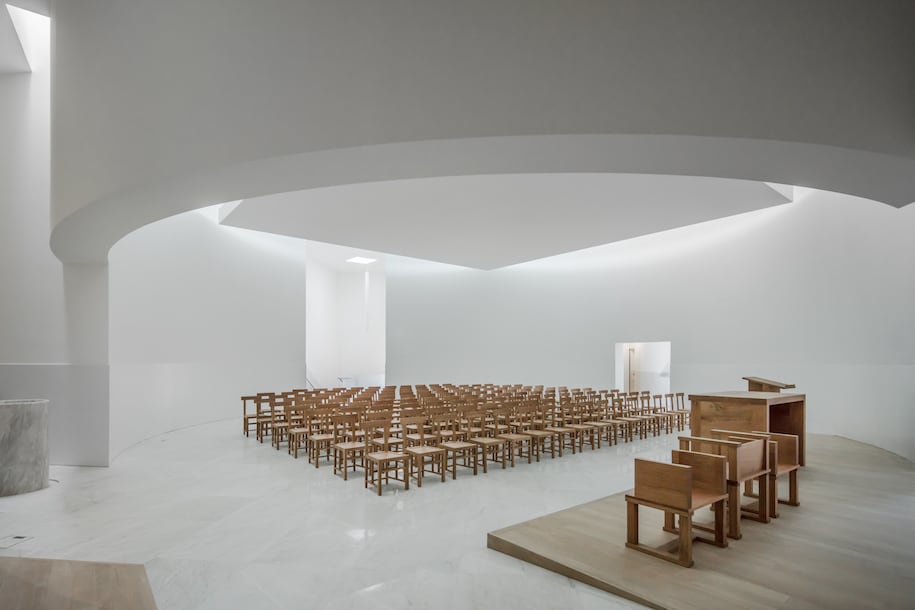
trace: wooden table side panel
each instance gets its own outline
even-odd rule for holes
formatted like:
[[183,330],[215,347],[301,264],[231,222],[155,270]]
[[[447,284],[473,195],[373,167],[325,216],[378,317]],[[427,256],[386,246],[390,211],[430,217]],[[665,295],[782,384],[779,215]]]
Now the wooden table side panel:
[[696,401],[692,403],[691,422],[691,433],[695,436],[710,437],[712,429],[740,430],[738,431],[768,430],[768,415],[769,409],[765,405],[718,401]]

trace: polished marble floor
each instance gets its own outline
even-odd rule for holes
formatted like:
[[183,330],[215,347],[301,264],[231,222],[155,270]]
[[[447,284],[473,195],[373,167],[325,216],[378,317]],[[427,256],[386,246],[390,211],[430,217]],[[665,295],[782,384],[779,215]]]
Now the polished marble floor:
[[50,489],[0,500],[0,537],[20,535],[30,538],[0,551],[0,555],[144,564],[160,610],[327,608],[543,608],[632,608],[638,605],[486,548],[486,532],[631,488],[633,456],[664,459],[677,440],[674,434],[532,464],[520,463],[513,469],[495,469],[474,478],[467,470],[445,483],[426,477],[423,488],[405,491],[392,485],[381,498],[364,489],[360,474],[345,483],[326,466],[319,469],[238,434],[238,422],[233,420],[181,430],[145,441],[122,454],[109,469],[52,467]]

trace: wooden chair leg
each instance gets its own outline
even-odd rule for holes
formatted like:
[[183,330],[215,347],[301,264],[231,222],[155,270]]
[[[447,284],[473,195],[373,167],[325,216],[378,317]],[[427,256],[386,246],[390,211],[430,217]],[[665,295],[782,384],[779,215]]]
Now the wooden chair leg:
[[687,514],[681,514],[678,519],[679,531],[679,563],[685,567],[693,567],[692,552],[692,535],[691,516]]
[[736,484],[728,483],[728,537],[739,540],[742,536],[740,526],[740,515],[741,511],[740,498],[740,485]]
[[778,482],[776,476],[769,474],[769,516],[772,518],[779,518],[778,509]]
[[797,470],[789,471],[789,497],[788,504],[792,506],[799,506]]
[[758,479],[759,496],[758,505],[758,515],[759,521],[766,523],[770,523],[769,510],[769,488],[768,474],[765,474]]
[[627,543],[634,545],[639,545],[639,523],[638,504],[631,502],[627,502]]
[[727,541],[725,527],[725,504],[723,500],[722,501],[716,502],[713,507],[714,513],[715,545],[722,547],[727,547]]
[[666,511],[664,513],[664,521],[663,530],[672,533],[677,533],[675,522],[675,514],[670,512]]

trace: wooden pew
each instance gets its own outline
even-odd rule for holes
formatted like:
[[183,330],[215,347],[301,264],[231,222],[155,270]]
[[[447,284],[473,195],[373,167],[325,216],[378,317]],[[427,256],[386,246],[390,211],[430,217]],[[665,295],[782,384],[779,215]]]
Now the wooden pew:
[[[635,459],[635,485],[631,495],[626,495],[627,509],[627,548],[631,548],[685,567],[693,567],[692,544],[694,539],[723,547],[727,546],[725,532],[724,505],[727,498],[727,460],[721,456],[685,451],[673,450],[672,455],[674,463],[670,464],[640,459]],[[653,548],[639,543],[639,505],[662,510],[665,514],[665,530],[678,534],[676,557],[668,552],[669,545],[659,548]],[[714,531],[715,537],[711,540],[693,535],[693,516],[696,510],[711,505],[715,516]]]
[[[736,437],[730,437],[726,440],[701,437],[679,436],[680,450],[701,451],[723,456],[728,460],[728,536],[735,539],[741,539],[740,517],[751,518],[765,523],[769,523],[768,508],[768,445],[766,439],[755,439]],[[741,487],[748,481],[754,479],[759,482],[759,512],[751,515],[743,513],[741,503]]]
[[[798,481],[797,477],[800,466],[799,459],[799,440],[797,435],[783,434],[766,432],[758,434],[766,434],[776,445],[774,453],[770,453],[770,495],[769,500],[770,516],[778,517],[777,505],[780,503],[792,506],[799,506],[798,488]],[[777,478],[786,475],[789,479],[789,496],[787,500],[778,499]]]

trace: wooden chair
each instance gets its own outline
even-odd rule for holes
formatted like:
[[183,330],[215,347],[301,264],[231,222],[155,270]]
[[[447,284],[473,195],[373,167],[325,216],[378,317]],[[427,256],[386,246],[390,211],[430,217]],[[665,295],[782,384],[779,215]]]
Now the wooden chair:
[[675,405],[675,397],[673,393],[668,393],[663,395],[664,406],[666,411],[672,413],[674,417],[674,419],[678,432],[685,430],[687,412],[679,410]]
[[584,423],[586,418],[577,402],[570,402],[562,408],[563,414],[563,426],[574,430],[578,441],[578,448],[579,452],[583,451],[583,445],[586,441],[593,451],[595,448],[595,441],[599,446],[599,436],[596,425]]
[[[770,447],[770,463],[769,510],[770,516],[775,518],[779,516],[777,507],[779,503],[795,506],[799,506],[798,492],[799,450],[799,440],[797,435],[784,434],[768,432],[753,432],[757,434],[765,434],[776,447]],[[777,479],[786,475],[789,479],[788,488],[788,500],[778,498],[778,486]]]
[[[468,442],[473,443],[479,446],[482,457],[483,473],[488,473],[488,461],[491,460],[502,464],[502,468],[505,469],[509,460],[508,450],[509,444],[505,439],[487,436],[483,436],[482,432],[477,436],[469,436]],[[486,414],[481,411],[473,411],[471,412],[465,412],[464,417],[466,419],[468,428],[468,436],[474,430],[485,430],[486,418]]]
[[[417,433],[411,435],[413,444],[404,448],[404,453],[409,456],[407,478],[413,475],[413,470],[416,466],[416,478],[418,487],[422,487],[423,476],[424,472],[439,474],[442,482],[445,482],[446,461],[446,449],[436,445],[437,435],[430,435],[426,434],[427,421],[425,416],[402,418],[401,423],[404,429],[417,429]],[[431,470],[426,470],[427,462]]]
[[328,462],[332,459],[332,449],[335,442],[334,418],[335,410],[331,408],[313,409],[310,414],[311,421],[310,431],[304,440],[309,462],[314,462],[315,468],[319,468],[322,449]]
[[548,441],[551,459],[555,459],[556,447],[556,435],[546,430],[542,429],[542,425],[535,422],[537,418],[537,407],[534,405],[526,405],[518,408],[515,415],[515,431],[527,435],[531,437],[532,451],[537,462],[539,462],[541,454],[545,453]]
[[652,397],[654,413],[659,417],[664,430],[665,434],[671,433],[676,423],[676,414],[666,408],[663,395],[658,394]]
[[296,397],[294,393],[283,393],[278,404],[274,409],[272,413],[271,434],[271,444],[279,451],[282,441],[288,437],[288,432],[293,425],[291,420],[292,412],[295,406]]
[[[737,540],[742,537],[740,525],[741,518],[751,518],[765,523],[769,523],[768,510],[768,491],[767,478],[769,473],[768,458],[768,447],[766,439],[754,439],[730,436],[726,440],[712,438],[679,436],[680,450],[702,451],[723,456],[727,459],[728,467],[728,536]],[[748,480],[756,479],[760,485],[758,512],[754,514],[745,514],[740,500],[742,487]]]
[[[388,483],[392,479],[404,482],[405,490],[409,490],[410,455],[399,451],[392,451],[387,449],[390,445],[392,423],[389,419],[364,422],[364,427],[367,433],[365,437],[364,472],[364,482],[366,490],[370,483],[376,487],[378,496],[382,496],[382,485]],[[380,429],[382,436],[379,438],[374,438],[375,433]],[[402,470],[403,478],[398,477],[398,473]],[[383,448],[380,450],[371,450],[379,446]]]
[[306,439],[311,432],[311,420],[314,409],[313,404],[301,407],[302,417],[296,426],[291,427],[288,431],[288,438],[287,449],[289,454],[293,455],[297,460],[298,456],[299,448],[305,446]]
[[545,424],[543,429],[555,436],[554,442],[558,441],[559,457],[563,457],[564,447],[569,446],[572,450],[573,456],[576,452],[577,441],[580,435],[580,431],[566,426],[560,408],[547,406],[542,412],[541,417]]
[[688,425],[691,413],[690,409],[686,407],[685,400],[685,392],[679,392],[674,394],[675,402],[675,411],[678,415],[678,417],[682,418],[684,428]]
[[[241,396],[241,399],[243,407],[243,432],[246,437],[249,437],[249,433],[253,430],[256,431],[258,412],[257,401],[257,395],[250,395],[248,396]],[[247,402],[251,402],[254,408],[254,412],[248,412]]]
[[[459,420],[464,418],[456,415],[443,414],[432,418],[433,427],[442,439],[439,445],[446,451],[446,470],[450,459],[452,476],[455,480],[459,458],[463,467],[472,468],[475,477],[478,473],[480,445],[465,440],[473,434],[466,427],[459,424]],[[450,430],[451,434],[444,434]]]
[[511,466],[515,468],[515,458],[518,457],[522,458],[526,457],[528,462],[531,464],[534,450],[534,443],[532,435],[523,432],[518,429],[517,419],[511,419],[507,409],[503,409],[499,411],[500,421],[505,422],[505,432],[496,434],[496,438],[502,439],[508,442],[508,447]]
[[[721,456],[685,451],[674,451],[672,453],[673,463],[669,464],[641,459],[635,459],[635,483],[632,495],[626,495],[627,509],[627,547],[687,567],[693,567],[692,544],[694,539],[723,547],[728,546],[725,532],[724,505],[727,498],[727,461]],[[665,512],[664,530],[678,534],[676,557],[668,553],[669,545],[659,548],[648,547],[639,542],[639,505],[659,509]],[[714,540],[694,536],[693,517],[696,511],[710,505],[714,512]]]
[[342,471],[344,480],[348,480],[348,471],[351,464],[354,473],[358,465],[362,466],[362,460],[365,449],[365,439],[360,440],[359,415],[355,414],[334,415],[334,430],[333,453],[334,475]]
[[640,440],[647,438],[647,434],[649,425],[646,419],[639,415],[639,411],[638,400],[629,396],[618,398],[619,417],[618,419],[626,425],[628,441],[632,441],[637,430]]
[[256,437],[259,442],[263,443],[264,439],[271,431],[271,425],[273,421],[273,412],[277,398],[274,393],[257,393],[255,403],[257,407],[256,430]]
[[608,445],[618,444],[619,430],[621,422],[612,420],[608,411],[607,403],[605,398],[601,398],[591,404],[587,410],[583,423],[595,427],[597,434],[597,444],[600,449],[602,437],[606,438]]

